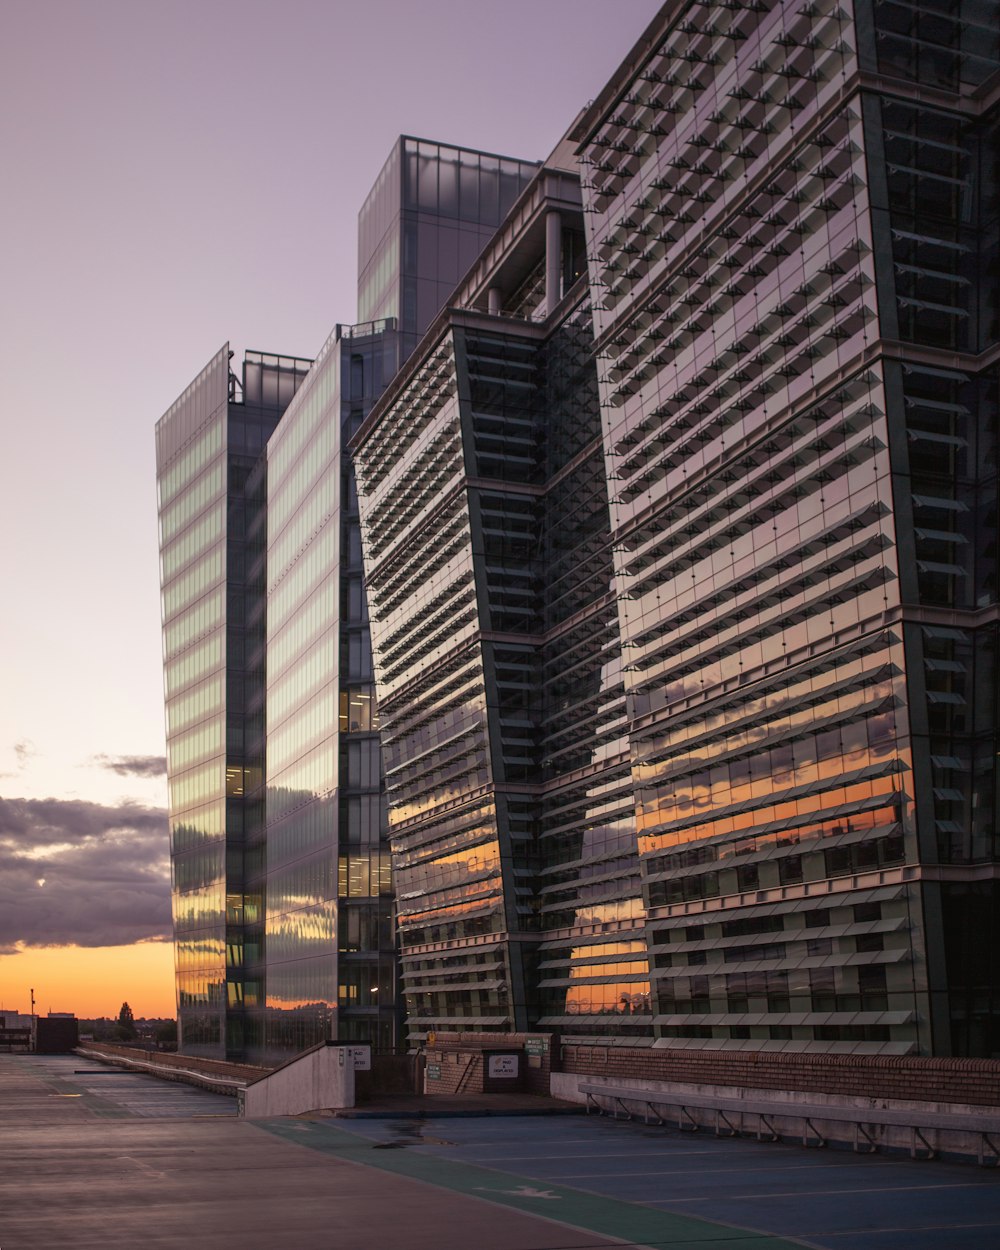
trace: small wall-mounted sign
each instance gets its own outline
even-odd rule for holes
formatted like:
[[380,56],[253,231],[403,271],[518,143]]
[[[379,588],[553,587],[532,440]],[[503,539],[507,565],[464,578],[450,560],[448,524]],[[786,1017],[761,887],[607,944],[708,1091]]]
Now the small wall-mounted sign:
[[353,1045],[346,1047],[348,1062],[352,1064],[355,1071],[371,1071],[371,1047],[369,1043],[360,1045]]
[[515,1079],[519,1076],[519,1054],[497,1054],[489,1056],[487,1074],[488,1078]]
[[437,1080],[441,1079],[441,1065],[437,1063],[429,1063],[426,1068],[426,1075],[428,1080]]

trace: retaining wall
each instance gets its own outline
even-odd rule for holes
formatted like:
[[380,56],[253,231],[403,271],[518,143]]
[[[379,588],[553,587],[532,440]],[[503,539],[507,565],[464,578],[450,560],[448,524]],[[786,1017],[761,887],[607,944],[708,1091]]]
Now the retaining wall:
[[577,1046],[565,1041],[561,1048],[561,1072],[604,1077],[629,1084],[639,1081],[679,1083],[694,1086],[715,1086],[828,1094],[846,1097],[914,1100],[921,1103],[1000,1106],[1000,1060],[774,1052],[674,1051],[619,1047]]
[[85,1057],[134,1069],[146,1071],[164,1079],[181,1081],[220,1093],[233,1095],[245,1084],[269,1073],[273,1069],[166,1052],[159,1052],[104,1043],[87,1043],[77,1048],[76,1053]]

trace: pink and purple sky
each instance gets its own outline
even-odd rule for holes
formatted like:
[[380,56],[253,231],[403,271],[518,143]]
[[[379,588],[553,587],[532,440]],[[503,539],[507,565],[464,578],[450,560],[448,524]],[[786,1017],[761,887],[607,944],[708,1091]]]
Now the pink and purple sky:
[[138,1016],[173,1014],[153,442],[153,424],[220,345],[312,356],[335,324],[355,319],[356,214],[396,135],[407,133],[531,159],[543,159],[578,112],[597,92],[660,6],[653,0],[365,0],[4,0],[0,66],[0,238],[0,372],[4,420],[0,464],[0,569],[0,1009],[28,1011],[31,986],[39,1009],[114,1016],[125,998]]

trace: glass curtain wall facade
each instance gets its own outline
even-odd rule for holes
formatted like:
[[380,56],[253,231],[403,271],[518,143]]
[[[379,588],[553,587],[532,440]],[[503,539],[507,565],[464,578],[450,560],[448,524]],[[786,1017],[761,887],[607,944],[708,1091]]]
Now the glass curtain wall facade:
[[605,1041],[651,1038],[649,995],[604,468],[587,289],[582,278],[582,226],[578,180],[571,172],[541,170],[439,323],[355,440],[392,839],[408,1025],[411,1044],[438,1028],[488,1031],[545,1027]]
[[269,1060],[334,1035],[345,1040],[371,1040],[377,1049],[392,1050],[400,1036],[391,869],[356,492],[346,444],[458,280],[536,166],[405,137],[399,140],[359,216],[359,325],[337,327],[305,385],[267,446],[265,792],[263,808],[264,1036],[258,1055]]
[[401,135],[359,213],[358,280],[358,321],[363,322],[394,317],[400,335],[401,359],[405,359],[445,304],[536,170],[537,164]]
[[249,693],[245,646],[246,594],[247,476],[311,362],[247,352],[242,389],[231,373],[228,344],[221,349],[157,424],[156,439],[169,805],[179,1036],[185,1051],[221,1057],[243,1047],[245,992],[244,980],[245,794],[253,781],[245,750],[244,728]]
[[998,971],[992,951],[972,956],[977,925],[996,913],[995,622],[996,252],[996,99],[976,91],[997,68],[997,5],[827,4],[668,4],[576,132],[586,170],[584,193],[632,744],[638,838],[646,896],[657,1044],[993,1054]]
[[[420,974],[430,971],[428,994],[443,977],[472,1006],[483,1028],[512,1028],[505,929],[502,854],[491,775],[484,660],[479,642],[470,510],[466,491],[452,337],[450,333],[397,381],[391,419],[380,421],[376,436],[367,438],[356,465],[383,752],[410,1036],[422,1023],[411,997],[423,992]],[[456,1024],[466,1013],[458,1008],[433,1014],[442,1028]],[[429,962],[409,955],[412,947],[431,951]]]
[[[994,1054],[998,966],[986,934],[997,929],[995,600],[997,369],[997,4],[834,4],[668,3],[571,135],[584,169],[585,247],[562,222],[559,261],[541,241],[526,192],[452,301],[468,310],[437,324],[356,440],[411,1040],[434,1028],[555,1028],[579,1036],[678,1047]],[[552,389],[571,341],[582,362],[565,416]],[[584,379],[596,364],[603,465],[595,476],[586,441],[597,420]],[[583,257],[590,301],[557,306]],[[601,638],[599,605],[615,601],[614,626]],[[610,516],[599,522],[597,478],[610,495]]]
[[241,393],[223,350],[158,425],[169,775],[179,1007],[184,1050],[272,1062],[332,1035],[392,1049],[399,1035],[391,887],[356,495],[344,445],[536,168],[533,164],[408,138],[399,140],[361,214],[360,304],[379,308],[381,320],[336,329],[291,406],[311,362],[249,353]]
[[337,327],[267,447],[265,792],[264,807],[264,1034],[257,1057],[267,1060],[332,1037],[371,1041],[378,1050],[392,1051],[398,1034],[391,873],[381,793],[379,747],[353,473],[344,449],[347,437],[395,369],[397,340],[392,325]]
[[[185,1048],[283,1054],[327,1035],[385,1037],[391,1027],[389,844],[408,1033],[548,1029],[603,1045],[977,1055],[1000,1054],[996,458],[1000,398],[999,0],[730,3],[670,0],[543,167],[402,137],[359,215],[359,327],[336,332],[258,461],[238,418],[221,352],[158,426],[166,684],[178,971]],[[290,396],[263,394],[253,429],[276,423]]]
[[[589,298],[585,278],[551,323],[539,364],[542,371],[539,452],[546,488],[541,500],[538,584],[541,590],[542,640],[536,657],[534,713],[538,726],[537,875],[535,880],[537,945],[536,996],[529,1024],[584,1043],[641,1045],[651,1041],[651,1006],[644,905],[636,846],[622,652],[618,615]],[[564,234],[564,256],[576,241]]]
[[875,4],[867,0],[857,8],[859,30],[876,34],[860,43],[861,69],[878,80],[880,90],[862,93],[877,266],[897,529],[908,556],[900,566],[914,772],[914,806],[921,870],[921,899],[927,928],[931,1039],[934,1049],[958,1055],[1000,1055],[1000,962],[996,940],[1000,916],[997,769],[997,450],[1000,391],[1000,114],[996,86],[1000,63],[1000,7],[997,3]]

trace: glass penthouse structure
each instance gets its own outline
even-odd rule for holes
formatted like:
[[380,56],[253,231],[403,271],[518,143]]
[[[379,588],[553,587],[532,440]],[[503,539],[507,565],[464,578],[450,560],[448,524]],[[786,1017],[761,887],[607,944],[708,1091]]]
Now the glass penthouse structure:
[[393,1048],[399,1034],[393,903],[356,498],[346,442],[536,168],[533,164],[410,138],[399,139],[360,214],[359,307],[378,317],[355,326],[337,326],[315,362],[248,352],[242,387],[230,373],[228,347],[219,352],[157,425],[169,789],[178,1006],[183,1051],[269,1062],[331,1036]]
[[[588,295],[571,285],[578,268],[569,191],[546,169],[528,190],[461,290],[355,438],[411,1039],[434,1029],[548,1028],[626,1045],[998,1054],[996,453],[998,386],[998,4],[806,4],[667,3],[569,137],[581,163]],[[600,521],[600,489],[587,475],[598,414],[609,519]],[[534,246],[534,263],[520,286],[504,277]]]
[[396,142],[359,214],[358,263],[358,321],[395,319],[400,341],[400,361],[405,360],[479,255],[536,168],[536,164],[402,135]]

